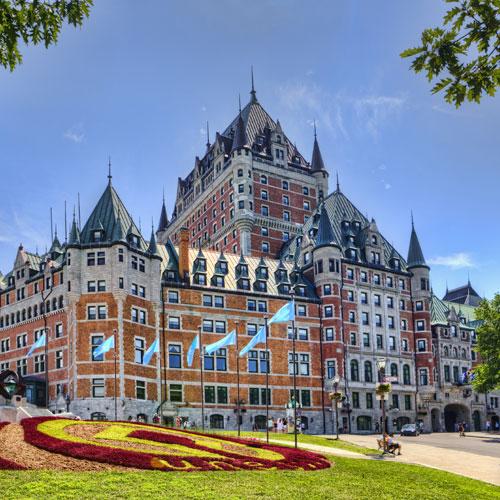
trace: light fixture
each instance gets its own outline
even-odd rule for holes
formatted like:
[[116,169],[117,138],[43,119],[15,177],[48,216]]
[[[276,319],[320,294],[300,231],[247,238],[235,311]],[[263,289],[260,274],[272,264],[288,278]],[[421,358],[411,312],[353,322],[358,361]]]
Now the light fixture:
[[378,369],[381,371],[385,370],[386,365],[386,361],[385,358],[377,358],[377,361],[376,361]]

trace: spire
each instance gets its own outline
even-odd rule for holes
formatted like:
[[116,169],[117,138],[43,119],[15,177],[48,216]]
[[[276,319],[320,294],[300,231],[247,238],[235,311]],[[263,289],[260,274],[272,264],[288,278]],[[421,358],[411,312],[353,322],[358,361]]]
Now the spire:
[[111,184],[112,177],[111,170],[111,159],[109,155],[108,160],[108,182],[110,186]]
[[314,141],[312,157],[311,164],[311,171],[314,172],[322,171],[326,170],[324,164],[317,140],[316,125],[314,121]]
[[167,227],[169,223],[165,204],[165,196],[163,191],[163,199],[160,217],[157,232],[164,231]]
[[339,192],[340,192],[339,178],[338,171],[336,173],[336,191]]
[[156,241],[154,231],[153,221],[152,220],[151,233],[149,244],[147,251],[149,254],[153,255],[157,255],[158,253]]
[[78,245],[80,242],[80,232],[77,224],[76,217],[75,209],[74,207],[73,213],[73,217],[72,224],[69,237],[69,245]]
[[245,125],[242,117],[241,108],[241,99],[239,99],[239,114],[237,122],[233,140],[232,151],[243,148],[243,147],[248,146],[247,142],[247,138],[245,129]]
[[326,208],[324,203],[322,203],[316,239],[316,248],[320,246],[329,245],[334,245],[340,247],[340,246],[335,236]]
[[254,81],[253,64],[251,67],[251,91],[250,93],[251,97],[250,102],[253,103],[257,102],[256,92],[255,90]]
[[206,125],[207,139],[206,147],[207,145],[207,150],[209,149],[211,144],[210,143],[209,123],[207,119]]
[[412,230],[411,233],[410,242],[407,261],[407,265],[409,269],[413,267],[428,267],[425,261],[417,235],[415,230],[413,216],[413,212],[411,215]]

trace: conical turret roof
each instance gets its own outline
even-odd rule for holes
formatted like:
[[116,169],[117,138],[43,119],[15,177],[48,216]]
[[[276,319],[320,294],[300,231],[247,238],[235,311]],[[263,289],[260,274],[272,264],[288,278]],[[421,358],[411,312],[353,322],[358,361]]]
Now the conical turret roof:
[[414,224],[412,219],[412,229],[411,233],[409,249],[408,253],[407,264],[408,268],[417,267],[428,267],[425,260],[419,241],[418,237],[415,230]]

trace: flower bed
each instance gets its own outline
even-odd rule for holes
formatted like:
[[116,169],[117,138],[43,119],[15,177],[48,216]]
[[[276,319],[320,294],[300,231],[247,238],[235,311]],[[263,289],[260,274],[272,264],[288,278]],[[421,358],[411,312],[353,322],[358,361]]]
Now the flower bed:
[[[3,458],[0,455],[0,470],[22,470],[26,468],[22,466],[7,459]],[[9,422],[0,422],[0,430],[10,424],[9,423]]]
[[72,457],[118,465],[146,469],[158,469],[168,471],[256,470],[273,469],[289,469],[316,470],[330,467],[330,462],[320,454],[278,446],[271,446],[263,443],[221,436],[216,436],[190,431],[168,429],[156,426],[126,422],[101,422],[79,421],[48,417],[36,417],[22,421],[26,442],[48,451]]

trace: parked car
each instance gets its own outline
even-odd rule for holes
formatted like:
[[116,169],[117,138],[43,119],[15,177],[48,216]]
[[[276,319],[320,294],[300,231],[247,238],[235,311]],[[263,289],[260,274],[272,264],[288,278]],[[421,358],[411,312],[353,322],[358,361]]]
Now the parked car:
[[401,433],[400,431],[401,436],[417,436],[420,434],[420,430],[416,424],[405,424],[401,429]]

